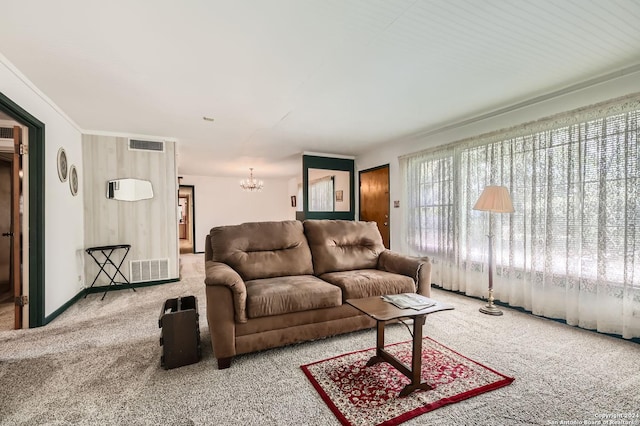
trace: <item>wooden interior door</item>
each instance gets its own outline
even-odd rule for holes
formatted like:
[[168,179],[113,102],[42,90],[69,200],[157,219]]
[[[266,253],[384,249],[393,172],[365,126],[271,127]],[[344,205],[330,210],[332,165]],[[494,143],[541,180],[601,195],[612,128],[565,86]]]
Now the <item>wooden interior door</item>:
[[178,195],[180,200],[180,204],[184,206],[182,212],[182,222],[180,225],[180,241],[180,253],[196,253],[195,234],[195,219],[194,215],[195,207],[195,186],[191,185],[179,185],[179,190]]
[[[11,178],[12,168],[11,162],[12,154],[6,153],[0,153],[0,230],[3,234],[0,238],[0,304],[5,304],[13,301],[13,290],[10,273],[11,269],[11,241],[10,237],[11,231],[11,196],[12,182]],[[11,322],[13,328],[13,319]]]
[[389,182],[389,165],[386,165],[359,172],[360,187],[359,216],[360,220],[367,221],[375,221],[381,233],[385,247],[390,249],[390,205]]
[[181,207],[181,215],[179,227],[179,239],[188,239],[188,213],[187,215],[188,209],[188,198],[180,196],[179,199],[179,203]]
[[22,328],[22,315],[23,305],[26,301],[18,303],[22,298],[21,255],[22,255],[21,246],[20,199],[20,177],[19,175],[21,167],[21,127],[14,125],[14,147],[12,163],[11,204],[11,256],[10,260],[11,264],[11,280],[14,291],[15,302],[15,328],[18,329]]

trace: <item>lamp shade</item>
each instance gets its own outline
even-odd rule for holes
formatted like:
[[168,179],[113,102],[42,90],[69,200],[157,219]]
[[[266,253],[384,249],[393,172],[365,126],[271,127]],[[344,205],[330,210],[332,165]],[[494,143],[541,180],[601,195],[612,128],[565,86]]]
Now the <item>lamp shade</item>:
[[473,210],[486,211],[497,213],[512,213],[514,210],[510,196],[507,188],[503,186],[486,186],[473,208]]

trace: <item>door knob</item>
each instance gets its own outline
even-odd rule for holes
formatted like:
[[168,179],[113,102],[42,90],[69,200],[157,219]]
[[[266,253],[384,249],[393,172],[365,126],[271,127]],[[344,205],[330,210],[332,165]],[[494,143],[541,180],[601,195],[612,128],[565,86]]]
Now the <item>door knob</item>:
[[3,235],[1,236],[8,237],[13,236],[13,232],[6,232],[1,234]]
[[384,225],[387,226],[388,226],[388,222],[384,222]]

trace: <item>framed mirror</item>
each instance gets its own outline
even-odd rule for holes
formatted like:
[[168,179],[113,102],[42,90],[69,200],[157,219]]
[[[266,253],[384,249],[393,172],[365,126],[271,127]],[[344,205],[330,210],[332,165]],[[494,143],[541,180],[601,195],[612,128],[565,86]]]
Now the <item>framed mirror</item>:
[[153,189],[150,181],[130,178],[122,179],[111,180],[107,182],[107,189],[106,198],[111,199],[125,201],[138,201],[153,198]]
[[309,178],[308,183],[309,205],[308,207],[310,212],[333,212],[337,211],[346,212],[350,211],[350,175],[348,171],[340,170],[332,170],[311,168],[307,170]]
[[302,200],[297,201],[303,205],[302,211],[297,212],[296,217],[301,220],[308,219],[335,219],[354,220],[355,216],[354,183],[354,160],[349,158],[340,158],[309,155],[304,154],[303,159],[303,165]]

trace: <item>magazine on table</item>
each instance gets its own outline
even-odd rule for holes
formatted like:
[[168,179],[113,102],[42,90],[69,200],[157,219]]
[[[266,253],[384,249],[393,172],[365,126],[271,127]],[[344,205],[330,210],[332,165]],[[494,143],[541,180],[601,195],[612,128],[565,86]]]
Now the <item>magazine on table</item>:
[[436,301],[416,293],[401,293],[403,294],[388,295],[382,296],[382,299],[392,304],[401,309],[414,309],[419,310],[427,308],[436,305]]

